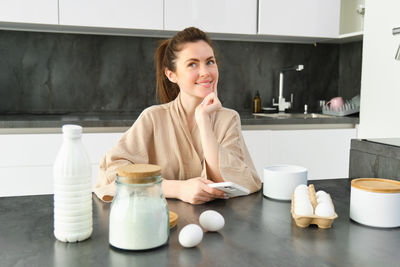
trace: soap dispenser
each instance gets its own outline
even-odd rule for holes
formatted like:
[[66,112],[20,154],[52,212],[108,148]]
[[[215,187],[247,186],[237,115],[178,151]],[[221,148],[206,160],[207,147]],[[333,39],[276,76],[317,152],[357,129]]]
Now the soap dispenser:
[[255,97],[253,99],[253,113],[260,113],[261,111],[261,99],[259,95],[259,91],[257,89]]

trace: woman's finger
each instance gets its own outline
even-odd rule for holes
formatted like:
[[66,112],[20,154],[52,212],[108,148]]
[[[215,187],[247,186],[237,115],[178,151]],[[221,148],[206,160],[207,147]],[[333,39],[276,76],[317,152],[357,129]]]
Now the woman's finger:
[[216,189],[211,187],[206,184],[202,184],[204,185],[201,188],[202,190],[210,196],[214,197],[215,198],[225,198],[225,194],[226,194],[224,191]]
[[213,103],[214,102],[215,94],[216,93],[212,92],[208,94],[203,100],[202,105],[205,106],[206,106]]
[[214,82],[213,93],[214,91],[215,95],[218,95],[217,90],[217,88],[218,80]]

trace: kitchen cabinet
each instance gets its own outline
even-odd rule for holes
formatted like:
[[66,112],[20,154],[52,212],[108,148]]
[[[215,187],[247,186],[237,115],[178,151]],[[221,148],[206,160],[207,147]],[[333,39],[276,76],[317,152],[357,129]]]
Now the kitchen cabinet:
[[2,0],[0,3],[0,22],[32,23],[49,24],[58,24],[58,0],[37,0],[33,1],[29,0]]
[[[350,145],[350,140],[356,137],[356,129],[346,129],[296,130],[243,130],[242,133],[248,149],[260,178],[263,179],[263,167],[278,164],[290,164],[303,166],[308,168],[308,180],[318,179],[341,178],[348,177]],[[0,156],[0,196],[34,195],[39,194],[53,194],[53,182],[52,167],[58,151],[62,143],[62,133],[57,134],[0,134],[0,146],[3,152]],[[123,132],[115,132],[111,133],[83,133],[82,140],[92,164],[92,184],[95,185],[98,173],[98,166],[102,157],[122,136]]]
[[263,176],[263,168],[267,166],[283,164],[296,165],[302,166],[308,169],[308,180],[320,179],[347,178],[349,171],[349,167],[350,145],[351,139],[356,138],[356,128],[350,129],[287,130],[243,131],[243,135],[251,156],[256,167],[257,171],[261,179]]
[[87,26],[94,27],[128,28],[133,29],[142,29],[163,30],[163,0],[148,0],[144,1],[136,0],[116,0],[112,1],[104,0],[59,0],[59,21],[61,25]]
[[363,16],[357,13],[357,9],[362,5],[364,0],[329,0],[325,1],[315,0],[304,0],[300,1],[290,0],[283,0],[279,1],[269,0],[259,0],[258,33],[263,34],[285,36],[317,37],[324,38],[339,38],[341,34],[349,34],[353,32],[358,32],[362,31]]
[[364,20],[365,4],[365,0],[341,0],[340,23],[340,27],[339,31],[340,35],[349,35],[363,32]]
[[[53,180],[52,167],[59,149],[62,143],[62,134],[4,134],[0,136],[0,145],[3,153],[0,154],[0,196],[32,195],[53,193]],[[92,164],[92,182],[94,186],[97,179],[98,167],[100,161],[102,157],[117,141],[122,135],[122,133],[83,133],[82,140]]]
[[256,34],[257,22],[257,0],[249,0],[245,1],[239,0],[169,0],[165,2],[165,25],[164,30],[171,30],[178,31],[190,26],[198,27],[204,31],[208,32],[223,33],[246,34]]

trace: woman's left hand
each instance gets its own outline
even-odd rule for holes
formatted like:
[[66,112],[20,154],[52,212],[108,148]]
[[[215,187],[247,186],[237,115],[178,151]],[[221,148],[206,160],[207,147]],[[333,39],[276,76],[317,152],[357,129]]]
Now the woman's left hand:
[[205,97],[200,105],[196,107],[195,114],[195,118],[197,123],[198,123],[204,119],[206,117],[210,118],[209,117],[209,115],[222,107],[220,100],[218,98],[216,91],[216,84],[215,84],[213,92],[212,92]]

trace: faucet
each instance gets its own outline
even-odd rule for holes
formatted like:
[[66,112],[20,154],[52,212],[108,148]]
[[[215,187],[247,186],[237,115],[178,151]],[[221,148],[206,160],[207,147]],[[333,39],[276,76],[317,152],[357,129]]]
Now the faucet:
[[[396,35],[400,34],[400,27],[396,27],[398,28],[393,28],[392,33],[394,34],[392,35]],[[400,60],[400,44],[399,46],[396,53],[395,58],[396,60]]]
[[272,105],[274,106],[278,106],[279,113],[280,112],[284,112],[286,108],[287,109],[292,107],[293,99],[293,94],[291,94],[291,100],[290,102],[286,102],[284,97],[283,96],[283,76],[284,72],[293,71],[301,71],[304,69],[304,65],[294,65],[296,66],[282,68],[280,71],[279,82],[279,92],[278,103],[275,103],[275,99],[273,99],[273,101]]

